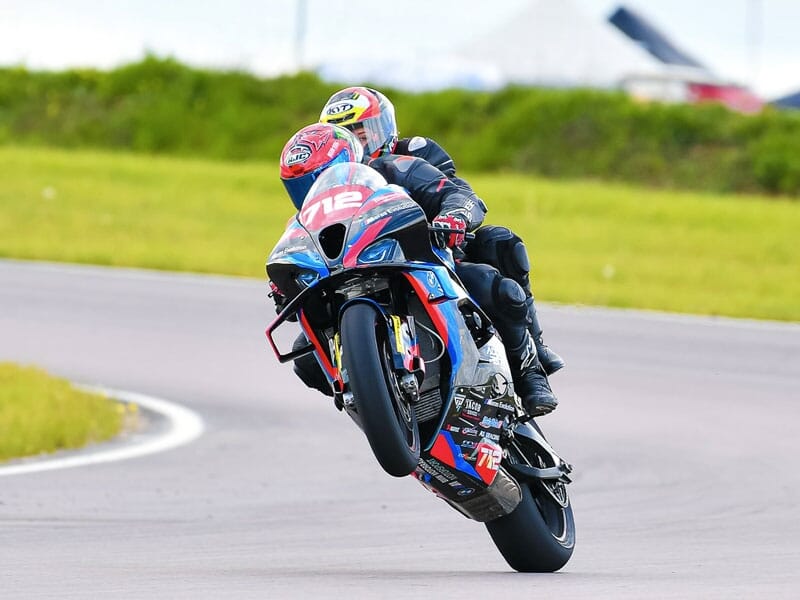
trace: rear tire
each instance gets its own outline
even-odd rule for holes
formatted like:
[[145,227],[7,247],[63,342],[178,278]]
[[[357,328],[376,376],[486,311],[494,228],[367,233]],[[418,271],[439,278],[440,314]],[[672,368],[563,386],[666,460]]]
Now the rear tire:
[[343,366],[347,371],[350,389],[363,430],[376,458],[384,470],[392,476],[401,477],[408,475],[416,469],[420,455],[420,439],[418,425],[413,407],[401,395],[392,364],[388,338],[388,332],[385,320],[375,307],[365,303],[357,303],[347,307],[342,316],[340,328]]
[[[565,483],[555,480],[519,480],[522,494],[521,502],[511,514],[486,523],[487,528],[496,546],[511,567],[520,572],[554,572],[563,567],[572,556],[575,543],[575,526],[572,508]],[[538,444],[526,441],[522,436],[517,436],[517,440],[507,447],[508,454],[506,460],[513,463],[527,464],[541,468],[554,466],[548,456]],[[532,426],[541,432],[536,424]]]
[[[545,520],[541,507],[531,490],[531,484],[521,483],[522,500],[515,510],[509,515],[496,519],[485,524],[495,544],[509,565],[514,569],[521,572],[554,572],[563,567],[571,557],[574,549],[574,521],[571,504],[560,511],[566,537],[558,538]],[[555,511],[550,508],[551,516],[555,516]]]

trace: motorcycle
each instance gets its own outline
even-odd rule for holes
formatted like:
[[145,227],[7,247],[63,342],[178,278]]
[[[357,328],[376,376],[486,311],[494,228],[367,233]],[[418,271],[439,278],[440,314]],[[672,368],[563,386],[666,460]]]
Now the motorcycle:
[[[280,363],[291,361],[312,352],[333,390],[334,403],[362,429],[378,462],[389,475],[400,477],[409,475],[468,518],[484,523],[497,547],[511,568],[524,572],[551,572],[560,569],[572,556],[575,540],[574,515],[566,487],[572,467],[556,454],[535,421],[526,417],[514,392],[512,378],[503,346],[486,314],[468,295],[455,273],[452,253],[431,243],[430,229],[422,208],[399,186],[388,185],[381,175],[366,165],[350,163],[333,165],[319,176],[267,260],[267,274],[288,299],[265,333]],[[285,323],[296,320],[305,336],[289,352],[280,350],[274,334]]]

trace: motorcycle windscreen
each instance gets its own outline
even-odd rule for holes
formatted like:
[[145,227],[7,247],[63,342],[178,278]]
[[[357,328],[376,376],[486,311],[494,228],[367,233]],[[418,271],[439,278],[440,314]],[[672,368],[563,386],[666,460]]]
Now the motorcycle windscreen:
[[307,199],[317,195],[327,190],[338,186],[349,185],[363,186],[375,191],[388,185],[384,177],[374,169],[361,163],[341,163],[333,165],[324,171],[316,180],[307,195]]
[[360,163],[340,163],[332,166],[320,175],[309,191],[298,216],[299,221],[309,232],[316,232],[331,224],[350,221],[365,201],[376,191],[388,185],[385,179],[373,169]]

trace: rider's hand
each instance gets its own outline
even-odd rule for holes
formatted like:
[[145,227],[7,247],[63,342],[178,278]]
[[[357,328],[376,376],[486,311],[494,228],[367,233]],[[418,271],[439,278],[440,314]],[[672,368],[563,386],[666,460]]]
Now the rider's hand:
[[434,231],[434,239],[437,246],[441,248],[449,247],[454,248],[459,246],[464,243],[467,225],[467,220],[466,216],[458,212],[448,212],[436,216],[432,221],[432,225],[435,229],[440,228],[446,230],[458,230],[456,231]]

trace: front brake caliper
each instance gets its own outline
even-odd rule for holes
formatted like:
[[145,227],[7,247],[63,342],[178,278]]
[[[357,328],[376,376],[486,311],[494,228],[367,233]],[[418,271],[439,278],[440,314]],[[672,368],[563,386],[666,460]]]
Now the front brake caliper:
[[402,392],[409,402],[416,402],[419,395],[419,388],[424,378],[424,362],[421,356],[415,328],[414,318],[410,316],[389,315],[390,346],[392,351],[394,368],[398,376],[398,382]]

